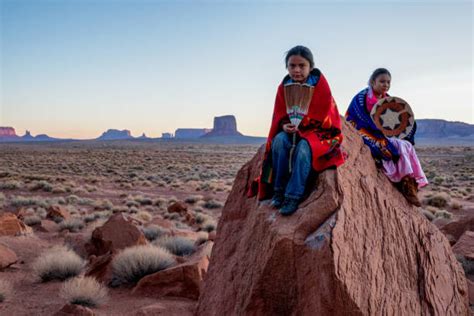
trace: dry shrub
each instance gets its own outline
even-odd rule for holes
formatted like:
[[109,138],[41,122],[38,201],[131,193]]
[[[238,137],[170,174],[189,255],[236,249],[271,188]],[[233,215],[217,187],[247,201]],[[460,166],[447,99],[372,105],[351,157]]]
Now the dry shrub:
[[0,280],[0,303],[4,302],[10,295],[12,292],[12,286],[10,282],[4,280]]
[[421,211],[426,218],[430,221],[433,221],[436,217],[432,212],[424,209],[421,210]]
[[72,218],[62,221],[59,226],[59,227],[61,231],[63,230],[67,230],[71,232],[77,232],[84,228],[84,221],[78,218]]
[[435,215],[436,218],[442,218],[451,219],[452,217],[452,213],[449,212],[445,210],[440,210],[436,212]]
[[69,303],[89,307],[96,307],[102,305],[107,299],[107,289],[92,277],[76,277],[65,282],[62,287],[61,291],[60,296],[66,299]]
[[195,245],[198,246],[206,242],[209,238],[209,234],[206,232],[202,231],[198,233],[198,236],[195,242]]
[[175,255],[180,256],[186,256],[191,254],[195,252],[196,248],[195,243],[193,240],[183,237],[179,236],[165,236],[165,237],[158,239],[154,244],[165,248]]
[[462,208],[462,204],[456,201],[452,201],[454,202],[451,202],[451,208],[457,210],[461,209]]
[[37,215],[28,215],[30,216],[26,216],[23,220],[24,223],[29,226],[32,226],[41,224],[41,217]]
[[150,225],[150,226],[142,228],[142,231],[146,238],[150,241],[152,241],[156,239],[169,234],[170,232],[169,230],[161,227],[157,225]]
[[73,251],[63,246],[50,249],[40,255],[33,264],[33,270],[35,275],[41,279],[41,281],[46,282],[52,280],[64,280],[78,275],[81,271],[85,264],[85,262]]
[[129,283],[135,283],[145,276],[165,269],[169,267],[175,263],[175,260],[169,251],[163,248],[150,245],[140,245],[138,246],[130,247],[125,249],[121,252],[113,259],[112,266],[113,280],[111,285],[117,285]]
[[200,226],[202,230],[207,232],[209,233],[217,229],[217,224],[214,220],[210,219],[208,219]]
[[143,222],[147,222],[151,221],[152,217],[152,216],[149,212],[145,211],[139,211],[136,216],[139,219],[145,221]]
[[443,192],[439,193],[438,193],[426,199],[425,202],[429,205],[434,206],[439,208],[446,207],[450,199],[449,195]]

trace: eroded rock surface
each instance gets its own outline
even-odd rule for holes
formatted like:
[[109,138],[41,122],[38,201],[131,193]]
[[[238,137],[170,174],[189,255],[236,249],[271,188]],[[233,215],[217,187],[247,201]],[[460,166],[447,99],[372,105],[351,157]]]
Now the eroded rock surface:
[[468,292],[463,270],[457,261],[445,236],[416,209],[409,204],[375,165],[368,148],[364,145],[352,127],[344,123],[343,130],[345,135],[344,150],[349,154],[346,163],[337,170],[328,170],[319,174],[318,187],[302,204],[297,212],[289,217],[282,217],[265,202],[259,204],[256,198],[246,198],[246,192],[251,182],[259,173],[263,149],[240,170],[222,213],[207,275],[197,311],[198,315],[447,315],[468,315]]

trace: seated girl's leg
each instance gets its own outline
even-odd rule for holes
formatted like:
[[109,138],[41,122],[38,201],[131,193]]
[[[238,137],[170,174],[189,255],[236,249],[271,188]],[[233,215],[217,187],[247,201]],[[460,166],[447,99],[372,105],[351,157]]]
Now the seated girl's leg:
[[294,199],[299,201],[303,196],[305,192],[305,189],[308,178],[311,171],[312,159],[311,149],[307,141],[302,138],[298,143],[294,151],[292,164],[293,168],[285,193],[286,198]]
[[284,195],[285,190],[287,184],[289,176],[289,152],[291,148],[292,144],[290,138],[288,134],[284,132],[279,132],[274,138],[272,142],[271,148],[272,152],[272,163],[274,179],[274,190],[276,194]]
[[399,182],[406,176],[414,178],[417,182],[419,187],[422,187],[428,184],[426,177],[422,169],[414,148],[410,142],[403,140],[395,139],[390,140],[399,151],[400,157],[396,163],[392,161],[384,161],[383,164],[384,168],[384,172],[387,176],[392,182]]

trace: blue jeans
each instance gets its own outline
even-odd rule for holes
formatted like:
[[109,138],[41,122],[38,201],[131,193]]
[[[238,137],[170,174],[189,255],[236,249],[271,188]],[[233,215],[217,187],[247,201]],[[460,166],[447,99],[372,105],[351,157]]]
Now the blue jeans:
[[272,163],[274,179],[274,188],[275,194],[281,194],[288,198],[301,199],[305,192],[305,188],[307,180],[311,171],[312,163],[312,156],[310,147],[307,141],[298,137],[296,138],[297,143],[292,156],[292,173],[289,172],[289,162],[290,150],[292,145],[293,135],[287,133],[283,131],[276,135],[272,142],[271,148],[272,150]]

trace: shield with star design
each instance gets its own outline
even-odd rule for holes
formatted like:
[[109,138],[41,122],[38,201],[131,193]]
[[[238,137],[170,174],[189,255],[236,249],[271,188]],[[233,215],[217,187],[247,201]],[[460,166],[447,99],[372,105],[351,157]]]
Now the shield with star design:
[[372,119],[379,130],[387,137],[394,137],[402,139],[408,135],[412,129],[415,121],[413,112],[407,102],[400,98],[396,97],[387,97],[378,101],[373,108],[370,114]]

